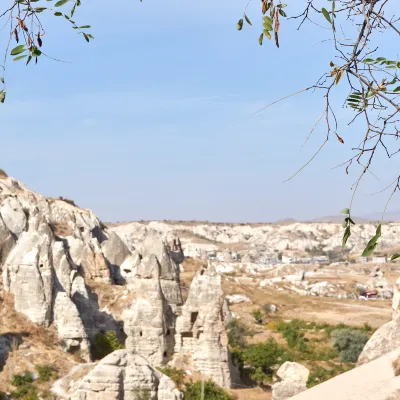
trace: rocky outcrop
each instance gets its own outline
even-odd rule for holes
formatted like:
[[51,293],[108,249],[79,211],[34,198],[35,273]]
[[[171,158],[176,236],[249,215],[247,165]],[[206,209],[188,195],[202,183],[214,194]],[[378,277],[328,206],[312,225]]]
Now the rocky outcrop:
[[279,381],[272,386],[272,400],[285,400],[291,398],[296,395],[306,390],[308,386],[306,386],[309,374],[309,370],[302,365],[295,362],[286,362],[278,369],[277,374]]
[[160,265],[155,255],[150,255],[143,259],[138,269],[136,283],[136,298],[129,309],[125,311],[123,315],[124,323],[124,330],[127,336],[126,343],[127,348],[133,350],[147,359],[154,365],[161,365],[168,362],[168,357],[172,355],[173,351],[173,346],[168,339],[173,338],[174,326],[174,317],[172,310],[165,297],[160,282]]
[[23,314],[34,323],[45,326],[53,325],[57,328],[62,346],[65,350],[72,351],[79,350],[82,358],[90,360],[89,341],[101,328],[114,326],[111,318],[107,318],[99,310],[98,304],[90,297],[85,281],[95,279],[109,281],[113,279],[106,259],[99,244],[107,241],[107,233],[103,231],[104,227],[91,211],[82,209],[74,205],[71,201],[59,199],[48,199],[41,195],[30,190],[21,183],[12,178],[0,179],[0,263],[4,290],[14,295],[15,310]]
[[400,348],[400,315],[397,315],[393,320],[387,323],[382,326],[374,333],[365,346],[362,352],[359,357],[358,361],[358,365],[362,365],[378,358],[396,349]]
[[144,398],[162,400],[182,400],[183,396],[176,388],[171,379],[161,373],[149,364],[143,357],[128,350],[118,350],[104,358],[87,376],[83,378],[78,386],[78,390],[72,395],[72,400],[134,400]]
[[187,357],[191,359],[196,370],[211,378],[222,387],[231,387],[231,367],[227,346],[228,342],[225,327],[226,310],[227,304],[224,299],[221,283],[221,276],[217,274],[213,266],[202,268],[195,276],[190,287],[188,298],[182,309],[181,314],[177,319],[175,341],[175,363],[179,357]]

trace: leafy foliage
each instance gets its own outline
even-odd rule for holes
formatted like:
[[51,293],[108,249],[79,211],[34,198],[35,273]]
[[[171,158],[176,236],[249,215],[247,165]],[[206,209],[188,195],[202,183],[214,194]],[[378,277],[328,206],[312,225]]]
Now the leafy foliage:
[[158,368],[159,371],[170,378],[174,382],[177,387],[179,387],[183,384],[186,374],[184,370],[179,369],[172,366],[168,366]]
[[369,338],[367,334],[353,329],[334,330],[331,335],[334,341],[334,346],[339,352],[340,358],[342,362],[350,362],[355,363],[363,349]]
[[266,342],[258,344],[253,344],[246,347],[242,353],[242,359],[244,364],[251,366],[252,370],[250,377],[259,384],[269,380],[272,376],[274,371],[282,360],[282,357],[285,353],[283,349],[275,340],[271,338]]
[[38,395],[37,390],[33,384],[34,380],[34,377],[32,373],[27,370],[24,374],[18,375],[14,375],[11,382],[13,386],[17,389],[11,394],[12,398],[26,400],[37,400],[39,399]]
[[[226,391],[210,380],[204,382],[204,398],[208,400],[233,400],[233,397]],[[185,400],[198,400],[201,398],[202,388],[202,384],[201,380],[196,382],[190,382],[186,384],[186,389],[184,395]]]
[[110,330],[105,333],[100,332],[96,335],[94,343],[92,345],[92,354],[95,359],[101,359],[113,352],[120,349],[123,349],[124,347],[120,342],[117,336],[115,331]]

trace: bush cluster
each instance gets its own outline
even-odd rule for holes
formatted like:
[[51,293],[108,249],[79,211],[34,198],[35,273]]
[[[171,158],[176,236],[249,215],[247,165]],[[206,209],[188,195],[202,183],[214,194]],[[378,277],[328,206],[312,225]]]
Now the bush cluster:
[[103,358],[109,354],[117,350],[123,349],[124,347],[120,342],[117,336],[115,331],[110,330],[106,332],[99,332],[95,337],[94,343],[92,343],[91,349],[92,355],[94,359],[98,360]]
[[16,387],[16,390],[12,392],[11,397],[15,399],[32,400],[39,400],[38,393],[36,388],[33,384],[34,380],[34,377],[32,373],[27,370],[24,374],[14,375],[11,381],[12,385]]
[[179,387],[184,383],[184,379],[186,375],[185,371],[181,370],[172,366],[167,366],[169,365],[162,367],[158,368],[159,371],[170,378],[174,382],[177,387]]
[[341,329],[332,331],[331,336],[334,341],[334,347],[338,350],[341,362],[350,362],[354,363],[357,362],[358,358],[362,351],[369,338],[367,334],[363,332],[352,329]]
[[[233,397],[226,391],[210,380],[204,382],[204,399],[211,400],[233,400]],[[186,384],[186,389],[184,393],[184,400],[199,400],[201,397],[202,388],[202,384],[201,380],[196,382],[190,382]]]

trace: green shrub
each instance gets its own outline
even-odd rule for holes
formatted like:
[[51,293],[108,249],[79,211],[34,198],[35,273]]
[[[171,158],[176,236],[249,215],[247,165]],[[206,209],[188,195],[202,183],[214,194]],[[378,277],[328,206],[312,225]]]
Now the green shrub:
[[172,366],[167,366],[159,368],[158,369],[159,371],[170,378],[175,384],[178,387],[182,385],[184,381],[186,374],[184,370],[178,369]]
[[[233,397],[227,392],[212,381],[208,380],[209,381],[204,382],[204,398],[207,400],[233,400]],[[190,382],[186,384],[186,389],[184,393],[184,400],[197,400],[201,399],[202,385],[201,380],[196,382]]]
[[34,377],[32,373],[28,371],[27,370],[24,374],[18,375],[14,375],[11,382],[13,386],[20,387],[24,385],[29,384],[34,382]]
[[113,352],[124,348],[117,337],[116,332],[111,330],[104,333],[105,332],[100,332],[96,335],[95,340],[91,348],[93,357],[96,359],[101,359]]
[[342,362],[350,362],[355,363],[363,349],[369,338],[367,334],[358,330],[350,329],[340,329],[332,332],[331,336],[334,341],[334,347],[339,351],[339,355]]
[[42,382],[46,382],[50,380],[53,376],[55,374],[55,370],[53,366],[51,365],[36,365],[35,368],[39,375],[39,381]]
[[248,366],[253,370],[250,374],[251,378],[258,383],[261,383],[269,379],[272,375],[277,364],[281,362],[285,352],[274,339],[270,339],[264,343],[250,345],[243,350],[242,355],[243,363]]
[[230,321],[227,327],[228,333],[228,342],[230,347],[234,347],[243,348],[245,347],[247,342],[245,337],[247,333],[248,332],[246,327],[237,320],[233,319],[235,320]]

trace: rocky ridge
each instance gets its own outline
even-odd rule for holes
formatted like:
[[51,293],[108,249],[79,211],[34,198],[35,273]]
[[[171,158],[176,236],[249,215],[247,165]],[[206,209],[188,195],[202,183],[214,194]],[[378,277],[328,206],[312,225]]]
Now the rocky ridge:
[[[102,361],[82,382],[74,399],[97,399],[101,391],[101,399],[124,398],[132,398],[132,374],[137,372],[134,365],[140,370],[148,370],[145,390],[150,390],[151,396],[160,400],[181,399],[179,392],[175,393],[169,382],[151,367],[166,364],[171,358],[180,356],[182,351],[193,361],[190,366],[215,380],[220,386],[231,387],[229,363],[225,325],[229,319],[229,310],[221,288],[221,277],[211,268],[202,270],[191,286],[188,300],[184,305],[180,285],[180,264],[184,258],[180,240],[172,237],[172,244],[157,231],[148,230],[140,246],[127,245],[116,232],[107,229],[90,210],[81,209],[66,199],[50,199],[30,190],[19,181],[7,177],[0,179],[0,268],[2,272],[2,289],[13,297],[16,310],[38,326],[56,328],[63,351],[77,353],[83,361],[91,362],[91,344],[98,333],[113,329],[122,338],[126,334],[126,350]],[[121,284],[133,300],[121,317],[108,309],[102,309],[92,287],[96,281],[108,286]],[[118,388],[110,382],[111,393],[98,388],[107,382],[92,378],[112,369],[118,377]],[[182,349],[184,330],[193,333],[193,345]],[[3,343],[1,357],[5,363],[11,347]],[[198,317],[192,322],[194,311]],[[211,305],[205,300],[212,300]]]

